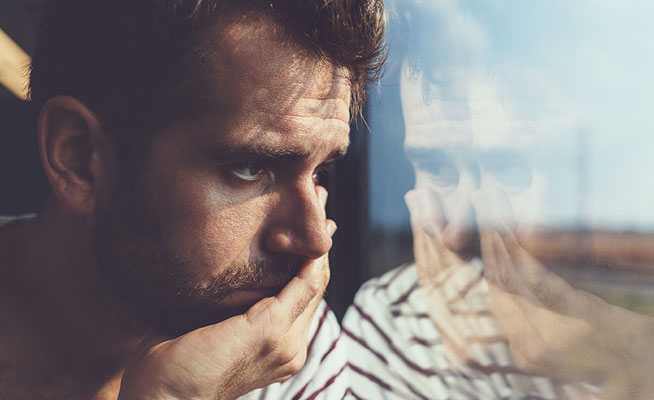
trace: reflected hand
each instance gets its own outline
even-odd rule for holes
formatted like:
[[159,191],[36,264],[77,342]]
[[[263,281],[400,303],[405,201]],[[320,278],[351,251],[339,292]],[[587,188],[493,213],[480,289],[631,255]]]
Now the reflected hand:
[[651,343],[651,335],[654,330],[654,319],[607,303],[592,294],[574,288],[549,270],[520,246],[509,221],[497,219],[494,215],[509,215],[508,201],[500,192],[491,192],[473,199],[481,231],[481,246],[485,277],[488,281],[491,309],[507,337],[513,358],[517,365],[528,371],[570,381],[583,381],[601,386],[606,399],[649,399],[654,391],[654,355]]
[[[306,358],[309,329],[315,312],[322,298],[330,276],[327,253],[321,257],[306,264],[278,295],[260,300],[244,314],[233,317],[214,325],[198,329],[175,339],[168,340],[152,335],[145,339],[137,354],[127,367],[122,379],[119,399],[234,399],[255,389],[288,379],[302,367]],[[324,188],[319,187],[316,191],[324,207],[327,195]],[[326,220],[326,229],[332,235],[336,228],[334,221]]]
[[481,260],[463,260],[446,247],[442,239],[443,214],[438,196],[427,189],[416,189],[407,193],[405,199],[410,210],[414,244],[414,254],[418,268],[419,282],[427,297],[429,314],[443,341],[445,353],[451,368],[459,370],[465,367],[486,365],[490,362],[487,353],[487,346],[504,342],[503,338],[499,336],[500,330],[489,311],[487,288],[481,274]]

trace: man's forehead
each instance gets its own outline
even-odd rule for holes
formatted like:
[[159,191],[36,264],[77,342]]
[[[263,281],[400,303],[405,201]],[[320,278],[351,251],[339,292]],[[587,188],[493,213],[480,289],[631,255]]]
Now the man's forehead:
[[455,87],[458,93],[449,93],[433,83],[425,84],[422,79],[412,79],[403,74],[401,85],[402,108],[405,124],[405,147],[412,148],[417,147],[459,149],[467,147],[479,150],[486,149],[509,149],[515,151],[528,151],[535,147],[548,148],[569,146],[569,135],[565,133],[574,129],[564,120],[559,120],[556,116],[540,117],[536,119],[523,115],[516,111],[509,91],[487,75],[476,73],[458,76],[466,79]]
[[321,61],[285,37],[280,27],[267,17],[254,15],[246,18],[241,18],[220,29],[206,45],[210,46],[209,59],[212,74],[208,85],[213,92],[214,108],[193,124],[193,130],[199,133],[200,140],[197,146],[217,149],[216,153],[227,153],[275,158],[298,158],[322,157],[329,152],[342,153],[347,149],[349,142],[349,109],[350,91],[349,80],[345,70]]
[[[340,102],[338,118],[349,122],[350,86],[347,70],[320,60],[288,37],[278,23],[265,16],[252,15],[232,23],[217,33],[216,45],[212,60],[216,68],[218,90],[225,90],[236,97],[243,93],[248,93],[247,101],[256,103],[257,108],[273,108],[277,111],[291,111],[295,105],[300,105],[298,99],[330,100],[334,103]],[[283,90],[284,96],[273,104],[269,103],[270,93]],[[319,110],[311,109],[309,104],[305,102],[299,111],[314,112]],[[233,97],[227,101],[239,101]]]

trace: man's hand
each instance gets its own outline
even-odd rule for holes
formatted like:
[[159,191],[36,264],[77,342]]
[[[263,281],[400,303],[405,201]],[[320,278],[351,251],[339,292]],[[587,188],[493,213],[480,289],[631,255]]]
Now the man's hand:
[[481,263],[479,259],[468,261],[462,259],[447,249],[442,239],[443,219],[442,207],[437,195],[427,189],[416,189],[407,193],[405,199],[410,210],[414,244],[414,254],[418,269],[419,282],[426,295],[429,314],[444,343],[445,354],[451,369],[459,371],[464,367],[474,365],[487,365],[491,359],[488,354],[487,346],[504,340],[499,335],[500,330],[493,317],[489,313],[489,304],[487,290],[481,274]]
[[501,193],[486,193],[485,197],[476,199],[475,206],[481,228],[481,246],[485,276],[488,281],[491,309],[506,335],[514,360],[518,366],[531,372],[570,381],[582,381],[602,386],[604,399],[648,399],[654,391],[654,354],[650,341],[654,326],[653,318],[608,304],[596,296],[574,288],[550,271],[521,247],[513,232],[511,221],[497,219],[495,215],[508,215],[508,202]]
[[[119,400],[146,399],[234,399],[255,389],[286,380],[303,366],[306,358],[308,332],[314,313],[322,298],[330,276],[327,253],[320,258],[306,264],[295,278],[291,280],[278,295],[260,300],[244,314],[233,317],[217,324],[199,329],[172,340],[165,340],[152,336],[145,339],[137,355],[127,367],[121,382]],[[316,191],[324,206],[328,193],[320,186]],[[337,227],[333,221],[326,220],[326,228],[331,235]]]

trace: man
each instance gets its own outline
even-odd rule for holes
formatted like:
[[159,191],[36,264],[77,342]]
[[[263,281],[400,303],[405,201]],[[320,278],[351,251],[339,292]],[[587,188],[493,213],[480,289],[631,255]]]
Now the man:
[[481,2],[434,1],[428,2],[397,1],[393,4],[407,24],[400,27],[411,42],[394,48],[407,48],[406,53],[392,53],[389,61],[398,67],[397,80],[405,129],[404,149],[416,173],[415,189],[406,194],[413,232],[415,264],[405,265],[363,285],[343,323],[352,372],[352,392],[363,397],[398,399],[602,398],[613,399],[652,397],[651,374],[654,355],[647,342],[654,325],[653,318],[608,304],[594,295],[574,288],[553,273],[529,252],[529,243],[542,245],[537,231],[570,223],[570,205],[574,203],[570,170],[576,159],[569,146],[558,146],[578,126],[579,116],[559,95],[550,75],[525,61],[523,52],[509,52],[509,62],[502,64],[503,41],[489,31],[490,20],[502,33],[515,10]]
[[279,398],[343,398],[346,390],[345,367],[337,323],[321,298],[329,277],[327,254],[336,225],[325,217],[326,190],[317,185],[317,174],[347,151],[350,113],[359,109],[365,85],[377,70],[383,31],[383,7],[379,1],[349,2],[203,1],[199,0],[131,1],[52,0],[46,7],[33,56],[31,75],[31,101],[38,112],[38,141],[44,169],[53,190],[39,216],[2,221],[0,240],[3,279],[0,284],[0,398],[188,399]]

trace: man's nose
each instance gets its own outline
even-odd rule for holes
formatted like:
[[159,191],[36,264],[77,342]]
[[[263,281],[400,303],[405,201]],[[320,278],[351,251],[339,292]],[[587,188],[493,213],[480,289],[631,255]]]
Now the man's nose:
[[472,194],[479,189],[480,178],[478,174],[474,171],[470,173],[461,174],[455,197],[450,205],[450,208],[444,216],[444,223],[442,233],[443,245],[450,251],[465,259],[479,255],[479,235],[475,212],[471,200]]
[[[272,252],[299,255],[311,259],[316,259],[327,253],[332,245],[331,233],[328,229],[324,204],[327,194],[323,187],[318,189],[311,180],[307,183],[299,183],[292,188],[281,192],[276,206],[272,211],[273,215],[264,239],[266,249]],[[323,191],[324,200],[320,198],[319,190]]]

